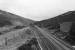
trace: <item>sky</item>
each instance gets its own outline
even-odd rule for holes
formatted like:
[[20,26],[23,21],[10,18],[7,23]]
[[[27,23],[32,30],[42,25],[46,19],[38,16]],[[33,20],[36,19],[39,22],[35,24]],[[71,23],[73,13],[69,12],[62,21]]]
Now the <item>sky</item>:
[[75,0],[0,0],[0,9],[6,11],[10,12],[17,15],[27,18],[38,21],[46,19],[51,18],[66,12],[75,10]]

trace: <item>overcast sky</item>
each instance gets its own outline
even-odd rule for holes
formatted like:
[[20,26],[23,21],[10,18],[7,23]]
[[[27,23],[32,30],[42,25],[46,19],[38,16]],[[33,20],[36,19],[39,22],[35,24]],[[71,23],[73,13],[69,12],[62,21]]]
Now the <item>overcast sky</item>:
[[58,15],[68,11],[75,10],[75,0],[0,0],[0,9],[13,13],[21,16],[27,18],[35,20],[41,20],[49,18],[51,18]]

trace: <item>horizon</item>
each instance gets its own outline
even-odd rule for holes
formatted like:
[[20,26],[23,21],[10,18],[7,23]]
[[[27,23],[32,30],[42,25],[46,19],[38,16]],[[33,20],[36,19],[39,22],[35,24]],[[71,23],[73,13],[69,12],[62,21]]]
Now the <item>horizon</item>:
[[44,20],[45,19],[52,18],[59,15],[69,11],[71,11],[75,10],[75,6],[74,8],[75,4],[75,0],[0,0],[0,9],[6,11],[20,16],[26,18],[37,21]]

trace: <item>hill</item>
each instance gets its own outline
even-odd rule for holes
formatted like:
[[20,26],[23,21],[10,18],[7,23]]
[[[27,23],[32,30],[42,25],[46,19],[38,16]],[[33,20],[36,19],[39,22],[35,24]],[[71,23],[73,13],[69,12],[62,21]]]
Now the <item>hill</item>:
[[[14,14],[1,10],[0,11],[0,21],[1,19],[0,23],[3,23],[4,25],[4,21],[10,21],[13,25],[19,24],[23,25],[22,24],[26,26],[29,25],[29,24],[34,22],[35,21],[25,18],[24,18]],[[5,22],[5,23],[6,23],[7,22]]]

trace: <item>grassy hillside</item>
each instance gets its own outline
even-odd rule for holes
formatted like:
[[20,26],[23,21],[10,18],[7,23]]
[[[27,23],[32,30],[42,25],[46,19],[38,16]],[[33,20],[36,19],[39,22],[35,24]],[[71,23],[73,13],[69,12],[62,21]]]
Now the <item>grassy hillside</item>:
[[4,23],[2,22],[6,20],[11,22],[15,24],[14,22],[18,22],[19,24],[19,22],[24,25],[26,26],[29,25],[29,24],[35,22],[33,20],[27,19],[14,14],[1,10],[0,11],[0,20],[3,20],[1,21],[0,22]]
[[34,24],[39,26],[39,27],[51,29],[58,28],[59,26],[59,24],[56,17],[54,18],[52,18],[41,21],[35,22]]
[[71,11],[67,12],[63,14],[56,16],[56,17],[44,20],[35,22],[35,24],[41,27],[48,27],[49,25],[49,27],[53,25],[54,26],[60,24],[64,22],[75,22],[75,11]]

